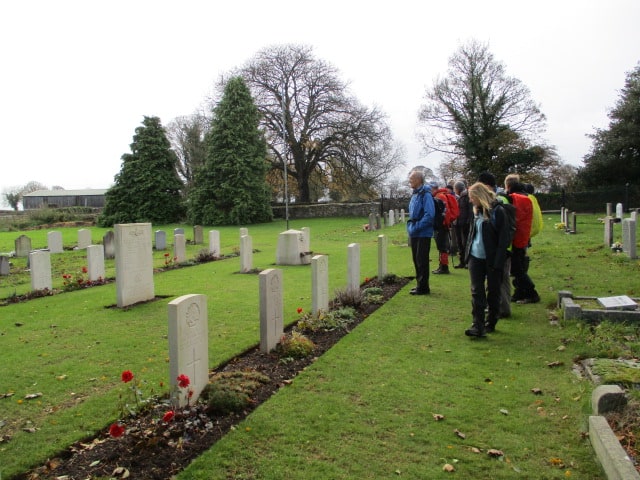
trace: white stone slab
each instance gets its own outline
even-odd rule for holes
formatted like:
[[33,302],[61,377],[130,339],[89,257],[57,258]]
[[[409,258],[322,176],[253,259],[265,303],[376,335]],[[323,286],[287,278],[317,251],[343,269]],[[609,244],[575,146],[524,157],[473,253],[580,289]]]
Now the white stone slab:
[[32,245],[30,237],[24,235],[20,235],[14,242],[16,257],[28,257],[32,249]]
[[186,238],[184,234],[174,234],[174,257],[176,263],[181,263],[186,262]]
[[78,238],[77,247],[79,249],[86,249],[92,243],[91,236],[91,231],[88,229],[80,229],[77,233]]
[[62,233],[59,231],[52,231],[47,233],[47,243],[48,249],[50,253],[63,253],[63,246]]
[[167,242],[166,241],[166,232],[162,230],[159,230],[155,231],[155,249],[158,251],[162,251],[166,249]]
[[104,248],[100,245],[91,245],[87,247],[87,260],[88,280],[94,282],[92,281],[104,280],[105,276]]
[[151,223],[135,223],[133,224],[116,224],[114,232],[116,257],[115,261],[116,277],[117,306],[122,308],[139,302],[151,300],[155,297],[154,289],[152,245],[151,238]]
[[276,265],[293,265],[310,264],[310,256],[305,253],[308,251],[304,232],[299,230],[291,229],[279,234],[277,246],[276,259]]
[[378,280],[382,281],[388,272],[388,241],[386,235],[379,235],[378,238]]
[[278,269],[267,269],[259,273],[260,318],[260,351],[267,353],[273,350],[278,344],[283,333],[283,298],[282,271]]
[[105,233],[103,237],[103,241],[104,257],[106,259],[115,259],[115,247],[114,232],[110,230]]
[[312,312],[314,315],[321,311],[329,311],[329,292],[328,269],[328,263],[329,259],[327,255],[314,255],[311,261],[312,279]]
[[360,289],[360,245],[357,243],[352,243],[348,245],[347,272],[347,289]]
[[29,253],[29,258],[31,282],[31,289],[34,291],[47,289],[52,290],[51,266],[50,257],[50,252],[39,250]]
[[252,269],[252,239],[250,235],[243,235],[240,240],[240,271],[243,273],[249,273]]
[[217,230],[209,230],[209,252],[216,257],[221,257],[220,236],[220,232]]
[[[195,402],[204,388],[208,383],[209,364],[208,357],[208,317],[206,296],[199,294],[188,294],[180,297],[168,303],[169,370],[172,401],[180,406]],[[178,384],[179,375],[188,375],[190,384],[187,388],[180,388]],[[191,390],[192,396],[188,398]]]
[[599,304],[603,306],[603,308],[608,310],[610,309],[615,310],[613,309],[633,310],[637,309],[638,304],[629,297],[625,295],[620,296],[606,297],[598,297],[597,300]]
[[203,227],[198,225],[197,225],[193,227],[194,243],[194,244],[199,245],[204,243],[203,240]]
[[9,275],[10,271],[10,264],[9,257],[5,256],[0,256],[0,274],[1,276],[5,276]]

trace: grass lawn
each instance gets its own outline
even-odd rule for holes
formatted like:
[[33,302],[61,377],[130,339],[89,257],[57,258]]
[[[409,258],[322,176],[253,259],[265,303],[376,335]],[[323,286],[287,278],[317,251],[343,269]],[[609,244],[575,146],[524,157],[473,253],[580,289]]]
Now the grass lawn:
[[[435,478],[449,462],[461,478],[604,478],[588,440],[584,438],[592,385],[571,373],[573,358],[589,355],[591,348],[580,322],[548,322],[559,290],[571,290],[577,295],[640,295],[640,264],[602,246],[603,226],[592,215],[578,216],[578,235],[568,235],[552,227],[559,215],[545,216],[545,229],[534,241],[530,273],[543,299],[538,305],[514,305],[512,318],[499,322],[497,332],[485,340],[472,341],[462,333],[470,324],[469,276],[465,270],[431,278],[432,295],[423,298],[407,295],[411,284],[252,414],[242,424],[184,471],[179,478]],[[115,284],[111,284],[0,307],[0,356],[9,370],[0,380],[0,439],[10,434],[12,439],[0,442],[0,475],[6,479],[44,460],[75,441],[85,438],[119,417],[120,373],[128,368],[141,379],[145,395],[166,393],[168,369],[167,302],[186,293],[202,293],[208,296],[210,364],[214,367],[258,342],[258,276],[238,274],[239,258],[228,259],[155,274],[155,293],[167,298],[126,310],[105,308],[115,303]],[[361,232],[364,219],[322,219],[290,222],[290,228],[310,227],[312,251],[329,255],[330,289],[342,288],[346,283],[347,244],[356,242],[361,244],[361,279],[377,275],[377,234],[389,235],[389,272],[405,277],[414,274],[403,224],[378,232]],[[297,317],[296,308],[311,309],[309,267],[283,267],[285,322],[292,323]],[[283,222],[248,227],[255,247],[254,268],[274,268],[277,234],[286,228]],[[0,251],[12,251],[14,239],[22,232],[32,237],[33,248],[46,247],[46,230],[0,233]],[[82,268],[82,253],[65,251],[60,271],[54,268],[54,288],[61,288],[63,271]],[[0,277],[0,298],[29,291],[28,277],[19,282],[16,277]],[[232,253],[239,243],[238,228],[220,228],[223,255]],[[76,228],[62,231],[65,247],[75,243]],[[105,230],[91,228],[94,242],[101,239]],[[485,453],[492,447],[505,454],[495,459]],[[187,255],[190,259],[204,246],[189,246]],[[157,267],[164,263],[163,252],[154,252]],[[35,392],[43,394],[29,401],[23,397]],[[113,276],[113,265],[107,262],[107,277]],[[174,226],[159,227],[171,233]],[[438,258],[433,246],[432,263]],[[445,416],[437,422],[433,414]]]

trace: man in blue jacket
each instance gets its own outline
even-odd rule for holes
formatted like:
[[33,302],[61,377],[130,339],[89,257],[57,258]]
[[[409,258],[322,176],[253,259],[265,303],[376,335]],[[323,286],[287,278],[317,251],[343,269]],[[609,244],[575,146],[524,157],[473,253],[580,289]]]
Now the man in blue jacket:
[[425,185],[424,170],[417,168],[409,173],[409,184],[413,191],[409,206],[409,216],[407,227],[416,275],[417,286],[409,292],[413,295],[426,295],[430,293],[429,282],[429,259],[431,240],[434,232],[433,223],[435,211],[434,203],[430,188]]

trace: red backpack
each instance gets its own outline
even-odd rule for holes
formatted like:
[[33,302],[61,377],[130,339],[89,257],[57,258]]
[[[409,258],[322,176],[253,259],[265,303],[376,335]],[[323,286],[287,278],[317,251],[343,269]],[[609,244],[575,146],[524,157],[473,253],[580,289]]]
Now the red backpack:
[[533,206],[531,201],[526,194],[512,193],[508,196],[513,206],[515,207],[516,227],[512,243],[513,247],[518,248],[526,248],[529,242],[533,216]]
[[446,206],[445,216],[443,224],[445,228],[450,227],[454,221],[458,218],[459,214],[459,208],[458,203],[456,197],[452,194],[446,189],[439,189],[435,195],[444,202]]

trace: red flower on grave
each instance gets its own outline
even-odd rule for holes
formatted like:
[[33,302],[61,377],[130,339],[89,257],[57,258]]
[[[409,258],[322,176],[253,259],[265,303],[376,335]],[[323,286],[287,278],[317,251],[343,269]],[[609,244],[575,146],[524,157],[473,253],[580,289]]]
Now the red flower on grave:
[[297,313],[300,314],[302,313],[303,309],[300,307],[297,308]]
[[174,417],[175,415],[174,411],[172,411],[170,410],[165,413],[162,420],[166,423],[170,422]]
[[371,280],[367,277],[366,276],[364,280],[365,282],[366,283],[367,283]]
[[194,392],[193,390],[189,390],[188,393],[188,397],[190,400],[193,396]]
[[111,437],[117,438],[121,436],[125,433],[125,427],[122,425],[118,423],[114,423],[110,426],[109,431],[109,433]]
[[83,283],[83,279],[82,278],[78,278],[77,281],[78,284],[82,284]]
[[169,253],[165,253],[164,256],[164,257],[168,257],[170,254]]
[[82,269],[82,273],[86,274],[88,271],[87,267],[85,266],[83,266]]
[[178,385],[181,388],[187,388],[190,384],[190,380],[188,376],[183,374],[181,374],[177,377]]
[[122,372],[121,377],[121,378],[124,383],[127,383],[133,380],[134,376],[132,372],[130,370],[126,370]]

